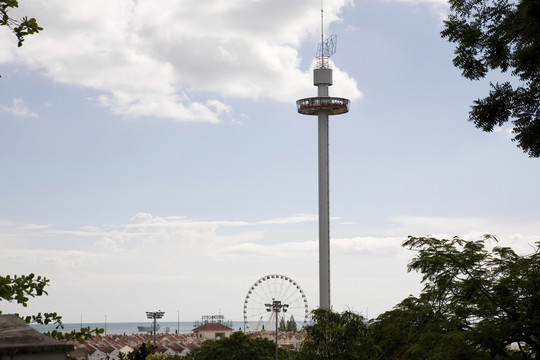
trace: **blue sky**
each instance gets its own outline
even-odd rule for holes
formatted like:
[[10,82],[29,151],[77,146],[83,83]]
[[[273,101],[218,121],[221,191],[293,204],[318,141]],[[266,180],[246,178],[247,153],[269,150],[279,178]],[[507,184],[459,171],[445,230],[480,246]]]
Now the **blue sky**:
[[[3,312],[59,311],[67,322],[102,321],[104,314],[111,322],[145,320],[144,311],[162,309],[170,319],[197,320],[201,315],[221,312],[230,319],[241,320],[243,300],[252,283],[266,274],[284,274],[300,282],[312,307],[318,306],[317,205],[317,119],[296,114],[295,100],[317,94],[312,84],[312,64],[320,34],[320,2],[311,0],[288,1],[210,0],[187,5],[174,1],[98,1],[26,0],[14,14],[34,15],[45,31],[27,39],[20,49],[7,29],[1,29],[0,80],[0,274],[37,272],[51,279],[48,298],[33,299],[28,309],[2,303]],[[453,46],[438,36],[448,7],[444,1],[325,0],[325,34],[338,34],[337,53],[333,56],[334,82],[329,94],[352,99],[350,113],[330,119],[330,187],[332,274],[332,302],[335,310],[353,309],[373,317],[391,308],[408,295],[420,292],[419,275],[407,273],[406,264],[414,254],[399,245],[409,235],[462,236],[473,240],[488,232],[522,253],[530,252],[530,244],[540,240],[539,175],[538,159],[530,159],[512,143],[509,127],[485,134],[466,120],[472,100],[487,95],[489,82],[503,78],[497,73],[478,83],[464,79],[452,65]]]

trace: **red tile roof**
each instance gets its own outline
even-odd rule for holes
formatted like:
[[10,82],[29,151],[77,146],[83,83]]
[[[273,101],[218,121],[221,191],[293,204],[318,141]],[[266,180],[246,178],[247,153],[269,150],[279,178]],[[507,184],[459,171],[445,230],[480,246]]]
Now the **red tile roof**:
[[192,330],[193,332],[200,331],[217,331],[221,330],[226,331],[233,331],[233,329],[220,323],[206,323]]

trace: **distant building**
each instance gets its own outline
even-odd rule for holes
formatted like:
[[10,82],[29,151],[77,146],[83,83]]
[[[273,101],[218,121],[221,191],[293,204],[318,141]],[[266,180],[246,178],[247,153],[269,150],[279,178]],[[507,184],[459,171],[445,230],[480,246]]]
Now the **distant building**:
[[132,352],[133,350],[134,352],[134,349],[127,345],[123,346],[122,348],[118,349],[120,354],[120,352],[123,353],[125,355],[126,355]]
[[[297,350],[300,348],[301,344],[305,337],[305,332],[278,332],[278,345],[283,348],[289,350]],[[264,330],[259,332],[251,332],[249,335],[253,338],[265,338],[272,341],[275,341],[275,332],[269,332]]]
[[[120,353],[127,354],[140,347],[140,345],[153,340],[153,336],[141,333],[137,333],[129,336],[124,335],[114,334],[101,337],[95,337],[86,340],[83,345],[73,340],[67,341],[72,344],[76,349],[69,354],[79,360],[102,360],[106,358],[113,360],[120,360]],[[195,334],[169,334],[157,333],[157,353],[185,356],[202,345],[203,339],[197,339]]]
[[65,360],[67,357],[67,353],[74,350],[73,345],[50,338],[34,329],[16,315],[0,315],[0,360],[29,360],[33,359],[40,360]]
[[217,339],[227,337],[231,335],[234,331],[231,327],[224,325],[221,323],[207,323],[193,329],[192,331],[198,339],[206,340],[211,339]]

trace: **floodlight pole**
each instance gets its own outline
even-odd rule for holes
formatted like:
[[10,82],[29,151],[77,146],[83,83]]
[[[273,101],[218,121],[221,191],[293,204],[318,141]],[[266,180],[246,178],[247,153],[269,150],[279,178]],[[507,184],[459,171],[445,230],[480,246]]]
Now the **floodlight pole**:
[[287,304],[282,304],[281,301],[276,300],[272,299],[272,303],[269,303],[265,304],[267,312],[271,312],[275,313],[275,359],[278,360],[278,316],[279,312],[283,311],[284,313],[286,312],[289,305]]
[[154,337],[153,342],[154,348],[156,345],[156,341],[157,323],[157,319],[161,319],[163,317],[164,313],[165,312],[159,311],[155,312],[146,312],[146,313],[148,319],[153,319],[153,329]]

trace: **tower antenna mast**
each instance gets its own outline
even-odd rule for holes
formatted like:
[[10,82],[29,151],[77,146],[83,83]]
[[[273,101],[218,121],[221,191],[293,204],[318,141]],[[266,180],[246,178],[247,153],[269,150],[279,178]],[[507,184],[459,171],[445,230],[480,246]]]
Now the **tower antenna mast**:
[[324,10],[322,7],[322,0],[321,1],[321,41],[317,48],[317,52],[316,57],[318,61],[316,67],[319,68],[331,68],[328,59],[336,52],[337,40],[337,35],[332,35],[325,40],[324,39]]
[[321,49],[323,48],[324,40],[324,15],[323,4],[323,0],[321,0]]

